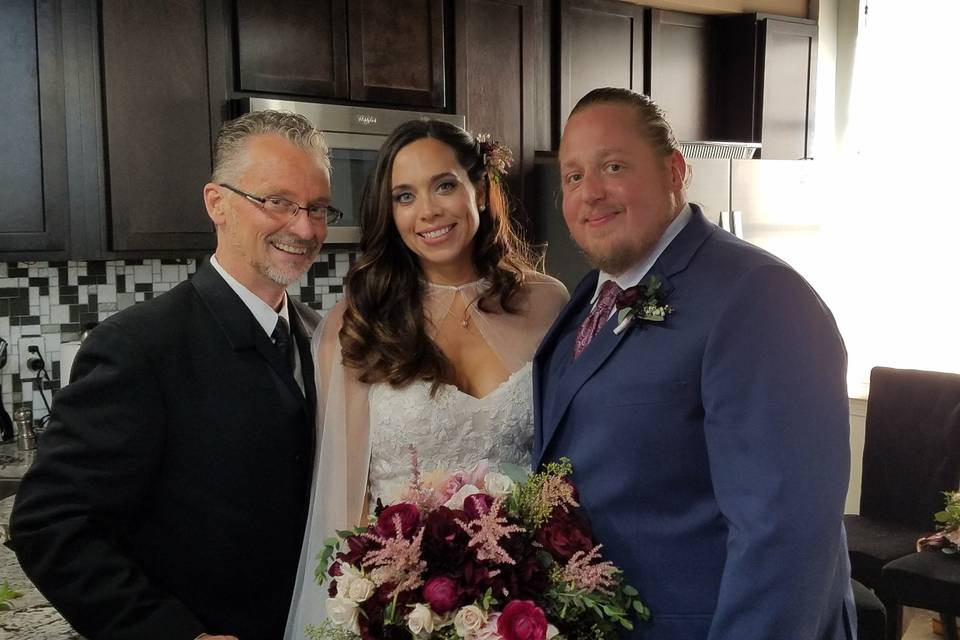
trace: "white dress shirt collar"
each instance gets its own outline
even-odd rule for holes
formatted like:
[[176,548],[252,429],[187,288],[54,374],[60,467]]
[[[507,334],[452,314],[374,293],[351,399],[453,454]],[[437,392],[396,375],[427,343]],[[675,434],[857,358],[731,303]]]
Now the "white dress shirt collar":
[[636,285],[645,277],[652,266],[690,220],[692,215],[692,210],[689,204],[685,204],[678,215],[667,228],[654,248],[646,259],[630,268],[620,275],[616,276],[600,271],[595,291],[591,300],[591,305],[595,304],[599,296],[602,285],[608,280],[612,280],[624,290]]
[[268,336],[272,336],[274,330],[276,326],[278,317],[283,317],[290,324],[287,293],[284,293],[282,305],[279,313],[269,305],[239,282],[222,267],[214,255],[210,259],[210,263],[218,272],[249,309]]

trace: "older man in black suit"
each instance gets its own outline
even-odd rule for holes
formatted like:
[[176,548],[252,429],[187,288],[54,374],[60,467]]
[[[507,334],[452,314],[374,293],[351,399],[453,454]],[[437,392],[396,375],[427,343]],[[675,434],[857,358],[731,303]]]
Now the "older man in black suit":
[[92,332],[75,360],[70,384],[58,393],[36,462],[22,481],[11,521],[11,543],[26,573],[78,631],[90,639],[187,640],[203,637],[268,639],[282,636],[299,557],[313,465],[315,395],[309,338],[319,319],[313,311],[288,297],[285,290],[311,266],[338,212],[330,206],[329,153],[320,133],[299,115],[265,112],[249,114],[225,125],[218,138],[213,179],[204,189],[205,207],[217,230],[217,253],[189,280],[163,295],[111,317]]

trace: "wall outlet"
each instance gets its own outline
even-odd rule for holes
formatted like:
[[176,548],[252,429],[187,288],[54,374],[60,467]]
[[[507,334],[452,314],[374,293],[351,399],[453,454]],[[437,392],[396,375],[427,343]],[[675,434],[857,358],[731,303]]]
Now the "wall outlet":
[[31,380],[35,378],[37,374],[35,370],[30,368],[29,363],[31,355],[29,349],[32,345],[38,349],[45,362],[47,361],[47,355],[45,351],[45,339],[41,336],[24,336],[19,339],[18,345],[18,358],[21,380]]

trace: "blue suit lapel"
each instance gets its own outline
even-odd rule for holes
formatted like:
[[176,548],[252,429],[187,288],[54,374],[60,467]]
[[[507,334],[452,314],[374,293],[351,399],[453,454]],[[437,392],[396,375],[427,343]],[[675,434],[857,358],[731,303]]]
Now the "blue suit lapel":
[[[578,316],[582,317],[596,287],[598,272],[594,271],[581,281],[568,305],[553,326],[535,356],[534,365],[535,433],[533,468],[538,468],[546,451],[555,435],[570,404],[579,390],[598,370],[628,335],[644,335],[634,327],[615,336],[616,316],[610,319],[579,358],[570,364],[562,378],[557,382],[552,400],[543,398],[541,377],[547,373],[551,356],[571,358],[572,354],[555,353],[559,334]],[[686,269],[696,252],[711,234],[718,231],[717,227],[705,219],[699,207],[692,205],[693,213],[691,219],[651,268],[649,273],[655,275],[662,283],[661,292],[666,295],[674,288],[669,278]]]
[[[596,287],[598,272],[594,270],[587,274],[577,286],[568,302],[544,337],[534,356],[533,366],[534,430],[533,462],[535,470],[546,443],[544,436],[544,424],[549,415],[553,415],[553,406],[544,398],[543,377],[547,375],[551,360],[551,356],[556,350],[558,341],[567,327],[582,320],[582,316]],[[551,435],[555,425],[551,425],[549,430]]]

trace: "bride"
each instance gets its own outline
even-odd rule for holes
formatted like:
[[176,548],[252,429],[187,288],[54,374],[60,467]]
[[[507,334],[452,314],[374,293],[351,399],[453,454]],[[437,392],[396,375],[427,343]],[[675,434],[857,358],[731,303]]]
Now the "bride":
[[501,178],[510,159],[508,150],[497,143],[480,140],[453,124],[433,120],[407,122],[394,131],[382,148],[361,203],[361,254],[346,277],[346,297],[332,309],[315,338],[319,412],[322,428],[309,517],[285,639],[303,638],[305,627],[325,619],[326,590],[313,580],[317,555],[334,531],[359,525],[369,504],[409,478],[411,444],[426,469],[438,467],[453,471],[485,459],[494,464],[529,465],[533,425],[531,361],[536,347],[569,296],[561,283],[532,269],[527,248],[511,229]]

